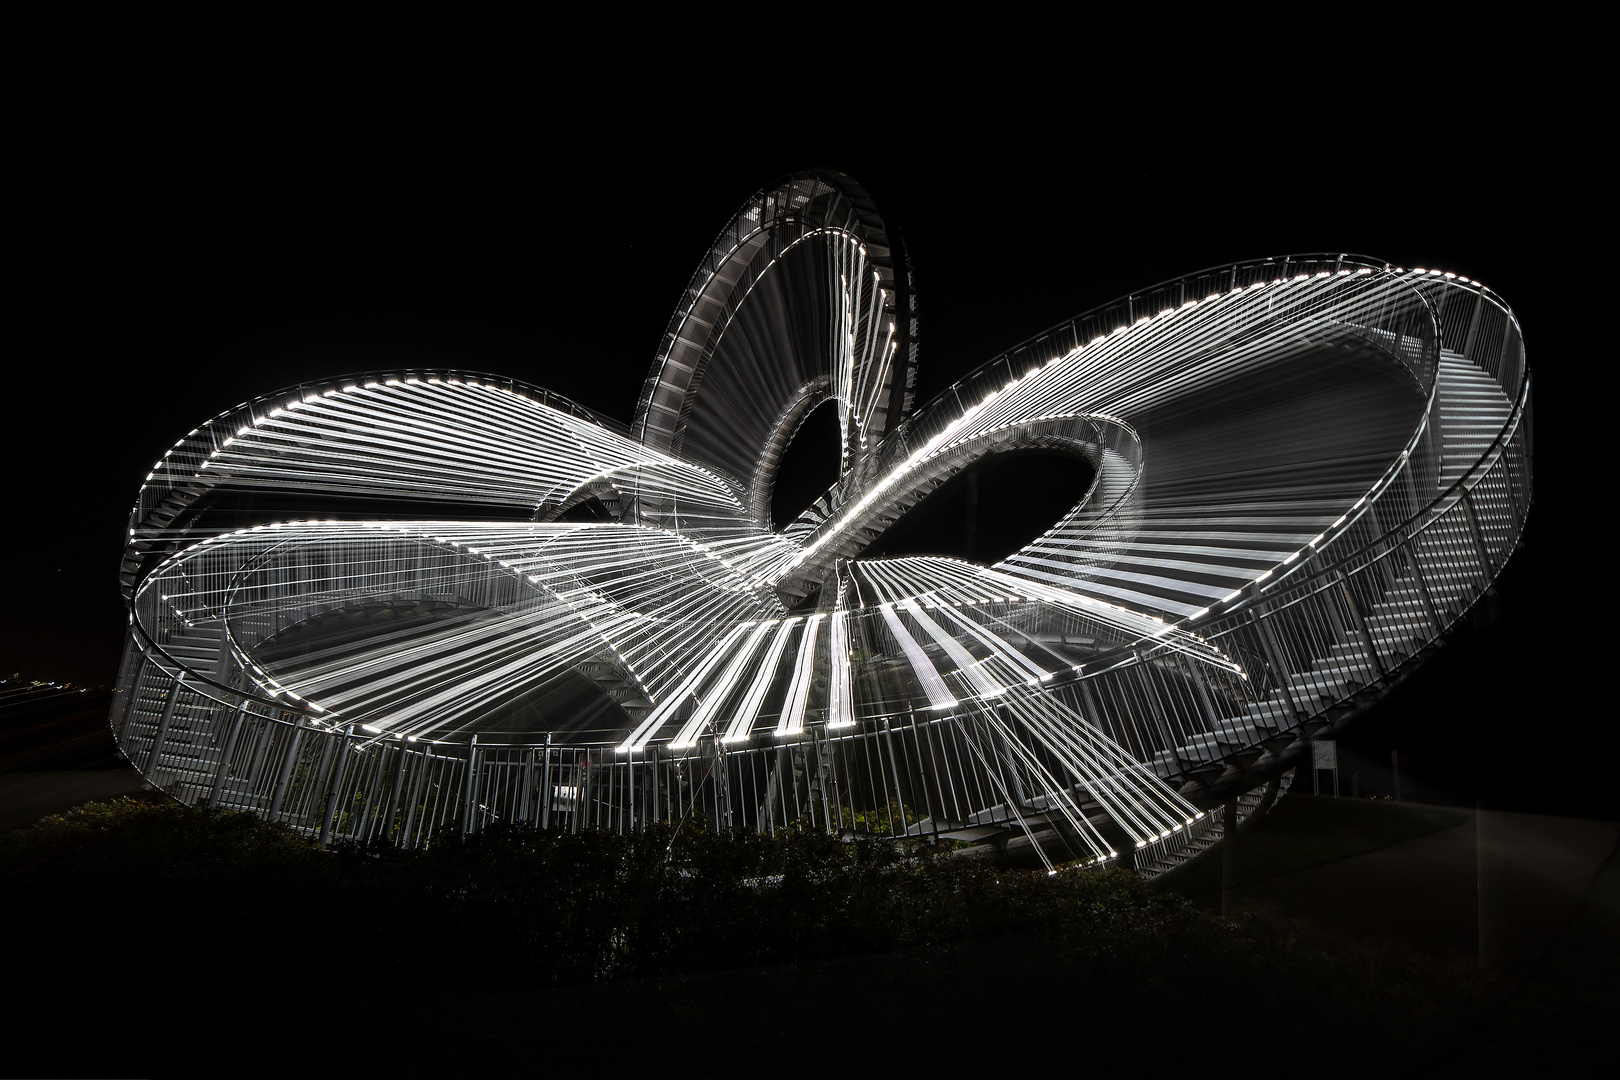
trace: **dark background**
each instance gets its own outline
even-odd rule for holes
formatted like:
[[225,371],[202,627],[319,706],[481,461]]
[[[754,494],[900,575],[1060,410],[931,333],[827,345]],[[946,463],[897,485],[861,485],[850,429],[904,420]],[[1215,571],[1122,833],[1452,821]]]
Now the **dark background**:
[[12,479],[3,544],[11,577],[0,640],[3,673],[95,684],[113,680],[125,622],[115,577],[126,513],[151,463],[198,422],[247,399],[304,379],[409,364],[451,365],[520,377],[627,420],[664,328],[696,262],[729,216],[752,191],[790,170],[825,164],[855,174],[903,237],[915,267],[920,311],[920,401],[1020,339],[1132,289],[1219,262],[1296,252],[1347,251],[1469,275],[1499,291],[1519,313],[1535,378],[1536,500],[1525,543],[1482,613],[1406,686],[1348,732],[1343,745],[1378,763],[1399,747],[1405,769],[1438,798],[1613,817],[1607,777],[1613,706],[1586,701],[1583,685],[1608,673],[1604,643],[1586,629],[1608,606],[1601,554],[1576,548],[1570,492],[1587,459],[1576,439],[1575,396],[1595,392],[1583,313],[1595,302],[1574,247],[1601,217],[1592,167],[1546,124],[1548,102],[1510,100],[1392,125],[1387,98],[1340,96],[1329,124],[1310,126],[1305,115],[1114,109],[1094,98],[1047,96],[1037,110],[1020,100],[844,103],[840,114],[777,100],[753,115],[656,118],[666,104],[654,93],[637,108],[580,116],[576,98],[507,101],[497,117],[476,103],[361,94],[317,106],[268,93],[224,102],[203,87],[172,87],[164,93],[113,94],[27,144],[19,215],[7,447]]

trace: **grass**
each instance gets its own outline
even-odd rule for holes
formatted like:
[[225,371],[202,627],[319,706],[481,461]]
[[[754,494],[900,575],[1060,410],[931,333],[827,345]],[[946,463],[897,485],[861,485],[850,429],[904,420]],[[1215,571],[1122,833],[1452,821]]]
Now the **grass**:
[[[1273,811],[1240,832],[1236,886],[1250,885],[1278,876],[1352,857],[1408,840],[1455,827],[1469,820],[1467,814],[1446,808],[1379,800],[1290,795],[1279,802]],[[1194,898],[1222,891],[1222,854],[1218,845],[1192,863],[1157,880],[1154,887]]]

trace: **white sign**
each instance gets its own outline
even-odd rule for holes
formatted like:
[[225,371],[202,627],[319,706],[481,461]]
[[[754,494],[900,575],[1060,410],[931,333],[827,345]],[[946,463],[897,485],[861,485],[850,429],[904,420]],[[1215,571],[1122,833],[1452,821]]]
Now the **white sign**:
[[1316,740],[1312,742],[1314,768],[1337,770],[1336,742],[1332,740]]

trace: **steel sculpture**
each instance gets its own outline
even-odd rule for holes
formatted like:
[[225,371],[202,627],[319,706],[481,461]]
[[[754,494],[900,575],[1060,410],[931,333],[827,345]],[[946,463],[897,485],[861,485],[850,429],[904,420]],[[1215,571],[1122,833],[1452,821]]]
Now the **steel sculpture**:
[[[751,197],[705,256],[667,333],[628,427],[534,386],[464,371],[411,369],[299,385],[231,409],[191,431],[151,470],[132,513],[122,572],[131,626],[112,723],[124,752],[149,779],[183,801],[252,809],[319,835],[422,843],[447,824],[471,831],[490,821],[620,829],[697,815],[712,828],[862,830],[983,842],[1046,860],[1120,861],[1156,874],[1220,836],[1229,806],[1246,815],[1270,803],[1313,738],[1341,724],[1403,676],[1487,588],[1516,545],[1530,500],[1529,382],[1518,321],[1493,292],[1466,278],[1345,255],[1311,255],[1233,264],[1178,278],[1073,319],[999,356],[921,408],[912,408],[917,328],[910,270],[864,191],[846,175],[810,171]],[[939,557],[861,558],[871,539],[957,472],[988,456],[1036,446],[1082,458],[1095,477],[1077,506],[1053,506],[1051,530],[995,566]],[[771,489],[784,451],[810,410],[834,401],[842,440],[839,481],[784,530],[770,527]]]

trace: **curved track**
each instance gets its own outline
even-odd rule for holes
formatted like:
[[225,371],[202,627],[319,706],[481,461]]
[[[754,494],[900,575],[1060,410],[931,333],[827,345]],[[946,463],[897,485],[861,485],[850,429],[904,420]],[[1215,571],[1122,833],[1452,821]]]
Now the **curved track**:
[[[449,823],[468,830],[494,819],[617,829],[698,813],[717,828],[871,830],[996,843],[1046,860],[1129,861],[1147,874],[1169,868],[1220,834],[1224,799],[1246,812],[1269,801],[1308,745],[1399,680],[1490,585],[1516,544],[1529,503],[1528,373],[1513,313],[1477,281],[1346,256],[1307,256],[1220,267],[1163,284],[1067,322],[993,360],[918,411],[910,408],[917,335],[909,272],[865,193],[846,176],[807,172],[756,194],[727,226],[687,290],[628,428],[532,386],[460,371],[382,372],[291,388],[226,412],[189,433],[151,472],[133,512],[124,570],[132,627],[112,723],[130,760],[178,798],[254,809],[330,837],[384,835],[414,845]],[[1077,506],[1053,506],[1048,532],[993,567],[939,557],[862,559],[862,550],[911,507],[976,460],[1036,445],[1088,459],[1096,478]],[[829,399],[840,410],[841,478],[793,524],[773,532],[768,514],[777,465],[803,416]]]

